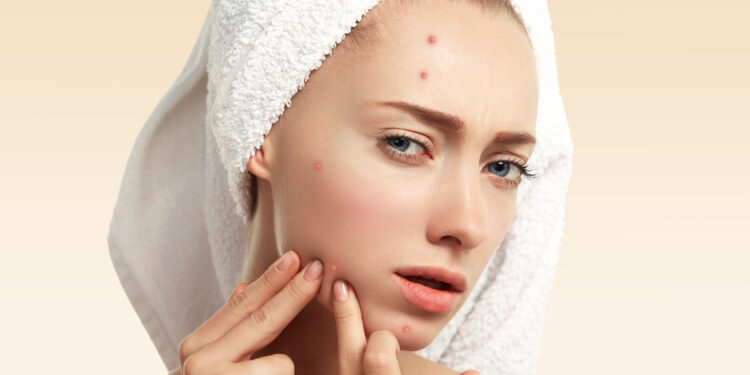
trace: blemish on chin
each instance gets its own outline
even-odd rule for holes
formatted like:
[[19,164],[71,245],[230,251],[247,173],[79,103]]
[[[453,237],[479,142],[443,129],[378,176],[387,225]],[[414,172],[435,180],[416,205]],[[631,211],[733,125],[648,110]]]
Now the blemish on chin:
[[404,333],[408,333],[410,331],[410,327],[408,325],[404,325],[402,328],[402,330]]
[[321,162],[319,160],[314,163],[314,169],[318,171],[320,171],[322,167],[321,164]]

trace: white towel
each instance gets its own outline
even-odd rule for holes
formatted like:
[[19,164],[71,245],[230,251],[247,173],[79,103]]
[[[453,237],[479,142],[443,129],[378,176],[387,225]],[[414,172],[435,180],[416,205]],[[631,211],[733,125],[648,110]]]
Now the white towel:
[[[378,0],[216,0],[211,3],[197,42],[181,74],[151,114],[136,140],[126,168],[110,226],[108,240],[113,264],[125,291],[168,369],[179,368],[177,349],[181,340],[223,305],[239,281],[247,218],[240,195],[240,182],[248,160],[310,73],[321,65],[322,61]],[[416,353],[454,369],[477,369],[483,374],[534,374],[541,347],[543,317],[558,257],[563,225],[565,197],[571,173],[573,148],[558,85],[552,30],[546,0],[516,0],[514,6],[525,22],[535,51],[539,81],[539,109],[536,132],[538,142],[528,164],[539,176],[520,184],[515,216],[497,252],[493,255],[466,302],[430,345]]]

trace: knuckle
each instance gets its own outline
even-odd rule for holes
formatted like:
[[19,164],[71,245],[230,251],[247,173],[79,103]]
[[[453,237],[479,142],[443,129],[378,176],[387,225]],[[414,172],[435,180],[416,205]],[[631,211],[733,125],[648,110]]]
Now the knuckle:
[[270,356],[273,362],[273,368],[279,372],[276,373],[287,375],[293,375],[295,370],[293,360],[287,355],[282,353],[278,353]]
[[250,316],[250,323],[254,326],[253,328],[260,331],[262,333],[269,333],[273,332],[274,322],[273,318],[268,313],[265,308],[260,308],[253,312]]
[[348,351],[339,355],[339,364],[341,365],[345,365],[358,364],[362,362],[362,356],[360,353],[353,351]]
[[195,351],[195,346],[194,342],[195,340],[192,335],[189,335],[184,338],[181,341],[178,348],[178,356],[181,363],[185,363],[186,359]]
[[275,285],[274,274],[272,271],[268,270],[262,274],[258,279],[257,281],[259,282],[261,288],[271,290],[269,289],[273,289]]
[[363,361],[366,367],[372,369],[384,369],[388,368],[393,360],[394,354],[381,351],[366,351],[364,357]]
[[231,310],[236,313],[241,314],[245,314],[250,312],[253,308],[253,301],[250,297],[248,293],[243,290],[236,294],[229,302]]
[[294,299],[295,300],[301,300],[306,298],[307,296],[306,289],[300,284],[302,283],[299,279],[295,279],[294,281],[289,284],[288,291]]
[[381,329],[376,331],[372,333],[370,339],[390,346],[398,348],[399,347],[397,339],[393,333],[385,329]]
[[381,369],[387,369],[392,366],[400,349],[400,347],[396,338],[389,330],[379,330],[372,333],[368,339],[367,347],[364,355],[363,362],[366,367],[374,370]]
[[182,367],[183,375],[201,375],[206,373],[205,370],[207,365],[205,359],[201,356],[195,354],[188,357],[185,361]]
[[339,311],[334,311],[334,316],[337,321],[344,321],[352,319],[356,316],[356,312],[349,309],[340,309],[342,310],[336,309]]

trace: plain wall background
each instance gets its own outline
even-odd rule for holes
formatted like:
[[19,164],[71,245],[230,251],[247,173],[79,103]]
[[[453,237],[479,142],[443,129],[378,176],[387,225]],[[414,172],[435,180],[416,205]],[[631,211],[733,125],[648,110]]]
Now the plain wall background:
[[[750,342],[750,244],[747,235],[750,224],[749,127],[750,5],[742,1],[646,1],[557,0],[549,2],[556,43],[560,84],[576,150],[560,262],[547,311],[539,374],[707,374],[750,374]],[[167,374],[156,351],[126,297],[109,260],[106,239],[109,221],[129,152],[143,123],[182,69],[202,24],[209,1],[135,1],[123,2],[82,1],[4,2],[0,5],[0,173],[0,312],[0,373]]]

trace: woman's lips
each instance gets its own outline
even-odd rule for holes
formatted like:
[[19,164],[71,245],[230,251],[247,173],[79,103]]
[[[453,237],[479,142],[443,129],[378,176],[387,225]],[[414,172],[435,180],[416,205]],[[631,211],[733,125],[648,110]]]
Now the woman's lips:
[[464,291],[466,288],[466,277],[461,273],[437,266],[424,265],[420,266],[410,266],[402,267],[394,271],[397,274],[406,277],[415,276],[428,278],[449,284],[453,290],[460,292]]
[[417,307],[430,312],[445,313],[451,310],[457,302],[461,292],[453,290],[437,290],[409,280],[399,275],[394,273],[393,276],[401,292],[408,301]]

